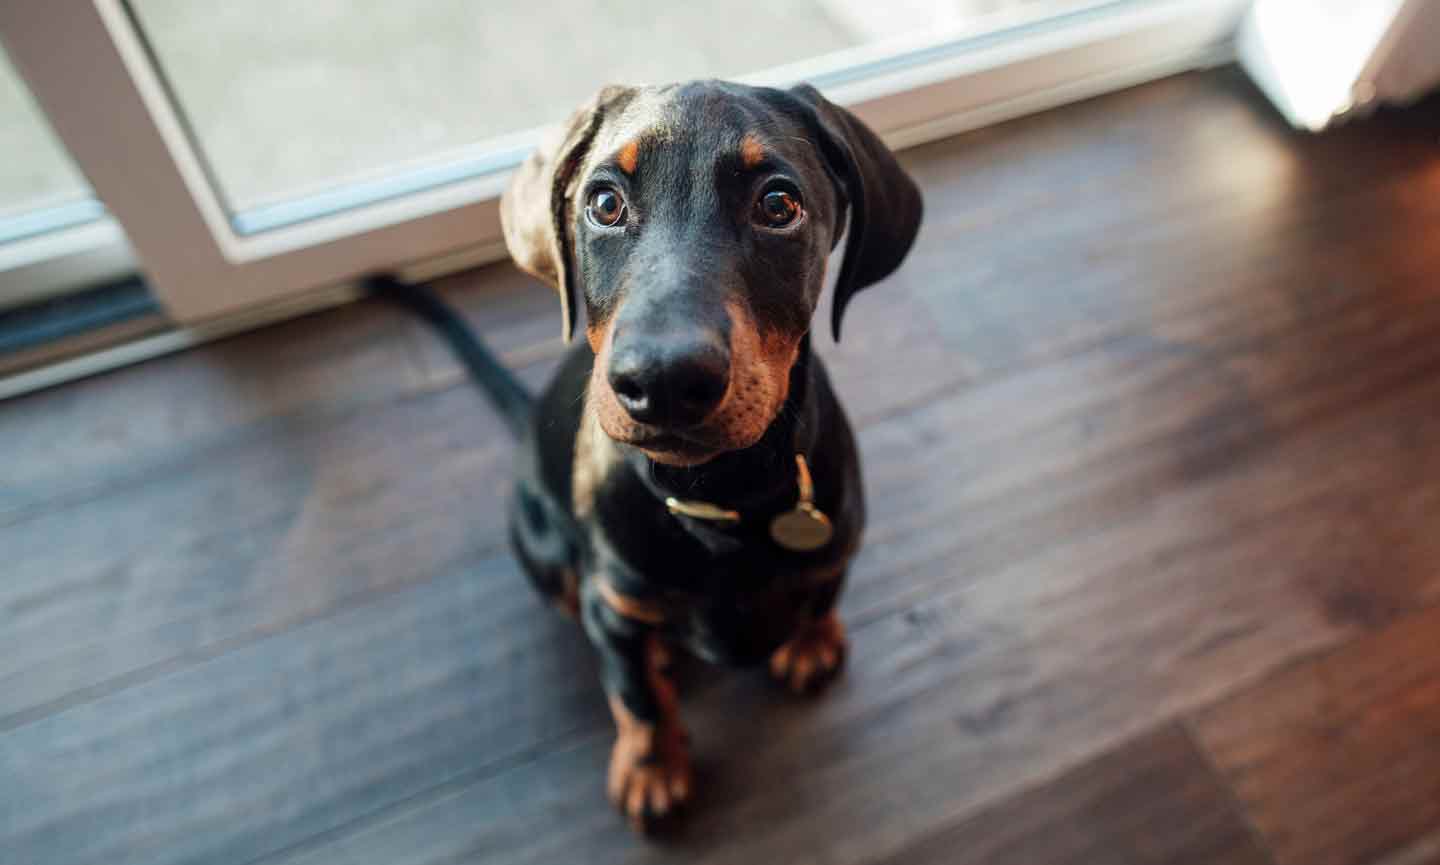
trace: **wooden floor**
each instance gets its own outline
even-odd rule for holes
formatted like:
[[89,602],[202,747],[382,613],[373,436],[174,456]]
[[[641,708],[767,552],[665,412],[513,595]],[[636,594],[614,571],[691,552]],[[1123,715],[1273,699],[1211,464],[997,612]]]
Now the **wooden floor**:
[[[698,675],[685,691],[702,785],[692,816],[675,836],[650,844],[634,840],[603,800],[609,723],[585,641],[530,596],[504,546],[501,504],[513,451],[499,423],[429,332],[387,308],[365,303],[0,405],[0,861],[9,865],[168,863],[895,863],[1409,865],[1440,864],[1440,105],[1374,118],[1314,139],[1290,133],[1236,71],[1223,70],[1184,76],[907,152],[903,159],[927,189],[927,224],[905,269],[852,305],[843,346],[820,345],[860,431],[874,521],[842,607],[853,633],[853,666],[827,697],[797,703],[753,674]],[[451,295],[535,383],[559,356],[556,302],[506,265],[450,281]]]

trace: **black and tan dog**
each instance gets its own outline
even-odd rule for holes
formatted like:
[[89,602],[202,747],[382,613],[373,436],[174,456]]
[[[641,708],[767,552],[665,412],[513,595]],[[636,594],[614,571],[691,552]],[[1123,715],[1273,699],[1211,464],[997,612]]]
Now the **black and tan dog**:
[[[571,350],[556,378],[533,405],[518,385],[450,321],[452,339],[525,441],[510,517],[516,553],[541,591],[579,616],[602,661],[603,683],[618,730],[608,777],[608,795],[640,829],[682,805],[692,790],[687,743],[666,666],[671,647],[729,665],[761,664],[795,691],[814,690],[838,670],[847,646],[834,607],[865,516],[854,436],[807,337],[832,250],[849,228],[832,310],[835,335],[853,294],[893,272],[908,252],[922,216],[920,193],[875,134],[806,85],[787,92],[712,81],[659,88],[606,88],[571,117],[561,136],[525,162],[501,204],[506,239],[517,263],[559,290],[568,338],[581,296],[587,310],[586,340]],[[420,298],[422,309],[444,325],[447,314]]]

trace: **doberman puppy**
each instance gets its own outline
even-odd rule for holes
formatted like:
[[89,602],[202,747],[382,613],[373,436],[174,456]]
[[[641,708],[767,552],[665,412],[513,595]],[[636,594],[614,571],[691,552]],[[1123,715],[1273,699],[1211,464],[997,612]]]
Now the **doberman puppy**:
[[706,80],[659,88],[605,87],[521,167],[501,203],[505,238],[518,265],[558,289],[568,340],[580,297],[588,313],[585,334],[530,412],[526,395],[486,357],[469,364],[524,438],[510,518],[513,548],[539,590],[579,618],[602,661],[603,683],[618,731],[609,769],[608,795],[642,831],[686,802],[692,786],[687,743],[666,663],[674,646],[716,663],[768,666],[771,674],[799,693],[820,687],[840,668],[847,645],[834,606],[865,521],[860,469],[854,437],[808,336],[832,249],[847,236],[832,307],[835,337],[852,295],[896,270],[917,234],[922,208],[920,191],[873,132],[807,85],[783,91]]

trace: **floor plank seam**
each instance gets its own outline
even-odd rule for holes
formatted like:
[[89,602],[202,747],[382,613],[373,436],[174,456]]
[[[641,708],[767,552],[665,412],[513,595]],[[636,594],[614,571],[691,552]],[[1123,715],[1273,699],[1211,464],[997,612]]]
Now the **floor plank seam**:
[[[1227,805],[1233,816],[1244,827],[1251,842],[1270,865],[1281,865],[1278,855],[1258,825],[1229,777],[1215,760],[1213,755],[1203,742],[1194,726],[1195,709],[1180,714],[1178,724],[1187,742],[1217,784],[1223,791]],[[1261,681],[1276,673],[1273,671],[1255,680]],[[1224,698],[1217,698],[1210,705],[1218,704]],[[1232,689],[1231,695],[1238,692],[1243,689]]]
[[1357,645],[1376,638],[1393,628],[1402,626],[1440,611],[1440,596],[1433,600],[1415,605],[1404,612],[1372,625],[1354,624],[1352,632],[1333,643],[1296,655],[1273,667],[1247,679],[1237,680],[1231,688],[1184,710],[1188,721],[1198,721],[1199,717],[1215,709],[1222,704],[1258,687],[1268,680],[1289,675],[1306,666],[1324,664],[1337,655],[1353,649]]
[[866,860],[856,865],[906,865],[911,850],[960,827],[981,815],[989,809],[1040,791],[1089,765],[1117,755],[1133,743],[1158,734],[1176,725],[1181,713],[1177,712],[1159,716],[1151,723],[1118,738],[1102,740],[1094,747],[1075,754],[1053,766],[991,796],[978,799],[924,833],[908,839],[899,849],[883,854],[878,858]]

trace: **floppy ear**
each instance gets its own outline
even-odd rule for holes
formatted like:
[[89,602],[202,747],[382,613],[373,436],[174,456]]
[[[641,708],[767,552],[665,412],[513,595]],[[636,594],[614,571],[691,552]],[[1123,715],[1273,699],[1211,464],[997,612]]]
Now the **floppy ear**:
[[848,111],[828,101],[814,87],[803,83],[789,92],[807,108],[824,157],[842,187],[843,198],[848,198],[850,214],[847,241],[833,305],[832,328],[835,339],[839,341],[843,314],[854,293],[885,278],[901,265],[917,234],[923,210],[921,192],[877,135]]
[[628,103],[635,91],[631,87],[608,86],[575,111],[564,126],[546,140],[520,165],[500,201],[500,215],[506,244],[518,267],[557,288],[562,306],[562,335],[567,344],[573,336],[577,300],[575,286],[571,229],[571,200],[577,173],[608,113],[612,115]]

